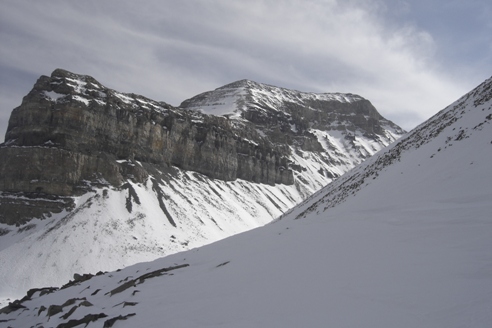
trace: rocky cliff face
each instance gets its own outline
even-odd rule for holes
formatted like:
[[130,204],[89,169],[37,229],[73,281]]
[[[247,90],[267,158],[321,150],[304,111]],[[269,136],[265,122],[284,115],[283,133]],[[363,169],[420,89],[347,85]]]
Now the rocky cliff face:
[[[61,70],[55,70],[50,77],[42,76],[20,106],[13,111],[9,123],[4,146],[0,151],[4,152],[0,176],[3,190],[16,191],[41,191],[48,194],[72,195],[84,186],[84,181],[96,182],[100,179],[104,179],[114,186],[118,186],[129,176],[142,183],[149,174],[144,170],[121,165],[116,160],[132,159],[157,165],[174,165],[184,169],[202,173],[210,177],[229,181],[239,179],[274,185],[276,183],[293,184],[293,176],[287,164],[288,149],[270,142],[256,133],[239,129],[234,129],[227,118],[202,114],[192,111],[174,108],[166,103],[158,102],[133,94],[123,94],[104,87],[91,77],[77,75]],[[31,162],[44,165],[19,166],[9,163],[19,152],[31,157]],[[17,147],[30,147],[29,151],[18,150]]]

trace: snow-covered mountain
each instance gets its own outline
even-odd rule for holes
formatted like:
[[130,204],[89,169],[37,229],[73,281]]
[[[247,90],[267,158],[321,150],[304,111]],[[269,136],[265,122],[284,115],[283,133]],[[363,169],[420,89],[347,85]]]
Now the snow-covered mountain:
[[[364,159],[372,155],[384,145],[391,143],[403,135],[404,131],[392,122],[382,117],[369,101],[357,95],[337,93],[311,93],[281,88],[248,80],[241,80],[210,91],[200,94],[181,103],[180,107],[216,115],[224,115],[230,118],[241,119],[255,123],[258,131],[273,141],[302,146],[308,150],[322,149],[326,152],[321,160],[332,162],[330,166],[344,168],[359,164]],[[327,171],[337,177],[339,172],[333,171]]]
[[11,327],[70,327],[85,323],[87,327],[159,327],[163,326],[184,327],[224,326],[231,327],[489,327],[492,320],[492,181],[492,77],[414,130],[402,139],[327,186],[273,223],[202,247],[93,277],[79,276],[59,290],[48,288],[30,290],[24,298],[0,310],[0,320]]
[[107,88],[92,77],[56,69],[50,77],[41,77],[21,105],[13,111],[4,144],[0,145],[0,287],[0,298],[15,297],[36,286],[59,286],[77,273],[92,273],[113,270],[206,244],[268,223],[400,136],[404,131],[379,115],[369,101],[354,95],[304,93],[243,81],[217,89],[223,91],[253,94],[234,103],[242,106],[240,110],[233,106],[220,112],[223,116],[206,115],[199,110],[212,100],[203,100],[200,105],[190,109],[178,108],[134,94],[126,94]]

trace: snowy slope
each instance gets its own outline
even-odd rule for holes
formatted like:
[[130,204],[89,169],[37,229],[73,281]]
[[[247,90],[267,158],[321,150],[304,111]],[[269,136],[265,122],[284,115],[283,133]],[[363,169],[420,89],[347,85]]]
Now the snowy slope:
[[60,324],[88,323],[87,327],[111,326],[118,327],[204,327],[208,326],[249,327],[489,327],[492,319],[492,184],[490,171],[492,154],[492,78],[414,130],[406,137],[320,191],[274,223],[206,246],[101,275],[54,292],[50,290],[31,291],[24,300],[0,310],[0,320],[13,327],[56,327]]
[[317,93],[303,92],[269,85],[248,80],[240,80],[211,91],[206,92],[183,102],[181,106],[190,109],[203,111],[210,114],[218,115],[235,114],[239,117],[241,112],[245,111],[252,106],[264,111],[266,107],[281,110],[285,102],[300,104],[307,100],[334,101],[345,103],[349,103],[364,99],[358,95],[337,93]]
[[[168,216],[161,210],[154,184],[151,179],[141,185],[130,182],[138,198],[131,201],[131,213],[127,209],[129,191],[110,188],[99,189],[76,198],[76,206],[73,211],[60,213],[43,220],[35,219],[20,227],[0,226],[6,233],[0,237],[0,258],[2,265],[0,269],[0,297],[17,297],[27,289],[40,285],[58,286],[72,277],[74,273],[83,273],[113,270],[139,262],[151,260],[166,255],[205,244],[266,224],[308,196],[325,181],[311,178],[309,186],[297,185],[289,186],[281,185],[273,186],[251,183],[240,180],[229,182],[214,180],[192,172],[180,171],[181,176],[159,184],[160,192],[164,195]],[[37,274],[33,275],[29,268],[36,268]]]

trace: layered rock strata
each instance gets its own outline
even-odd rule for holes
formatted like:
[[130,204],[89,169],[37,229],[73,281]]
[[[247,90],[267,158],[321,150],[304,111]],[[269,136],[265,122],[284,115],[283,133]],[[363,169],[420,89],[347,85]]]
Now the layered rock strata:
[[122,160],[133,160],[159,166],[174,166],[201,173],[213,178],[229,181],[239,179],[273,185],[277,183],[293,184],[293,176],[286,160],[290,150],[280,145],[276,145],[263,138],[253,129],[235,129],[227,118],[208,115],[173,107],[163,102],[157,102],[135,94],[123,94],[104,87],[91,77],[78,75],[58,69],[50,77],[42,76],[20,106],[14,109],[11,116],[4,144],[0,147],[0,188],[4,191],[41,192],[60,196],[78,194],[88,183],[107,183],[118,187],[128,176],[141,183],[149,175],[144,166],[126,166]]

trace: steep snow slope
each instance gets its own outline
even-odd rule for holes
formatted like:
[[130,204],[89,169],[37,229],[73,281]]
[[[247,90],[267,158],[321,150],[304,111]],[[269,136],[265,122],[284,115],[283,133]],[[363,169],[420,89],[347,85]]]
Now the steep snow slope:
[[23,327],[36,326],[55,327],[61,324],[88,323],[87,327],[111,326],[124,327],[198,327],[211,326],[246,327],[489,327],[492,320],[492,216],[492,187],[490,170],[492,159],[492,78],[417,128],[406,137],[328,186],[274,223],[203,247],[71,284],[60,290],[32,290],[22,301],[0,310],[0,317],[7,325]]
[[345,103],[349,103],[362,100],[363,98],[357,95],[337,93],[312,93],[282,88],[248,80],[241,80],[226,85],[215,90],[203,93],[183,102],[180,107],[197,110],[202,110],[207,113],[217,115],[235,114],[240,117],[241,112],[247,111],[251,106],[264,111],[273,108],[278,110],[282,108],[285,102],[302,104],[306,101],[335,101]]
[[[213,180],[194,172],[179,171],[180,177],[156,185],[150,178],[144,185],[129,182],[137,197],[132,197],[128,190],[119,190],[111,188],[103,188],[76,198],[76,206],[73,211],[56,214],[46,220],[35,219],[20,227],[0,226],[4,234],[0,239],[0,260],[2,264],[0,271],[0,297],[16,297],[25,290],[40,285],[58,286],[72,277],[75,272],[82,273],[112,270],[198,246],[268,223],[299,202],[327,181],[304,174],[311,184],[306,187],[256,184],[239,180],[232,182]],[[156,193],[164,194],[164,214]],[[33,269],[38,273],[32,274]]]

